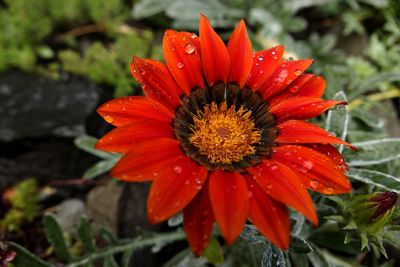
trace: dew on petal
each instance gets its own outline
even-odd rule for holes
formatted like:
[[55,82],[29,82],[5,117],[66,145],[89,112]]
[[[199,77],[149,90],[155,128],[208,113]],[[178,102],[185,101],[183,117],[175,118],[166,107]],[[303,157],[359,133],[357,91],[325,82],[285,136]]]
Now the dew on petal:
[[302,73],[302,70],[298,69],[296,69],[294,73],[297,77],[298,76]]
[[264,59],[265,58],[261,55],[259,55],[258,58],[259,61],[263,61]]
[[293,86],[288,90],[292,93],[295,93],[299,91],[300,87],[297,85]]
[[334,192],[333,188],[327,187],[329,188],[325,188],[323,191],[324,194],[332,194]]
[[278,170],[278,166],[277,165],[273,165],[273,167],[272,165],[270,169],[274,171]]
[[312,180],[310,183],[311,188],[315,189],[318,188],[320,183],[318,183],[320,182],[316,180]]
[[264,72],[263,68],[262,70],[261,68],[259,71],[259,74],[263,74]]
[[310,170],[314,167],[314,163],[311,161],[306,160],[306,161],[303,162],[303,167],[309,170]]
[[115,120],[109,115],[105,115],[107,116],[104,116],[105,121],[109,123],[111,123]]
[[195,50],[195,49],[194,45],[193,45],[189,43],[189,45],[188,43],[185,47],[185,52],[188,54],[192,54]]
[[177,65],[178,68],[181,69],[185,66],[184,65],[182,62],[178,62]]
[[182,172],[183,171],[181,166],[175,166],[174,168],[174,172],[177,174],[181,174]]

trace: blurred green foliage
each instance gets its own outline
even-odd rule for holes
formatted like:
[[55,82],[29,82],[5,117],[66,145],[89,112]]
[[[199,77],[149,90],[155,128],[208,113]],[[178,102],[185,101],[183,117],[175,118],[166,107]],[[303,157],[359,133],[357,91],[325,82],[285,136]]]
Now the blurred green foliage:
[[17,0],[6,0],[0,10],[0,71],[4,71],[10,68],[18,68],[28,72],[35,71],[56,78],[60,77],[60,70],[88,77],[94,81],[115,88],[117,96],[131,93],[135,83],[129,72],[129,66],[133,53],[142,57],[149,56],[159,48],[152,45],[154,37],[151,31],[137,29],[125,24],[130,16],[130,7],[128,1],[118,0],[103,1],[99,0],[73,0],[69,1],[57,0],[39,0],[35,1]]
[[[355,259],[364,257],[369,253],[373,253],[377,263],[386,241],[400,248],[400,230],[387,221],[381,222],[385,234],[374,245],[368,246],[362,231],[350,228],[343,230],[351,221],[353,214],[347,214],[353,198],[383,190],[390,190],[400,194],[400,138],[389,131],[389,120],[398,121],[391,101],[400,98],[400,4],[398,0],[219,0],[139,0],[132,2],[120,0],[67,0],[5,0],[0,9],[0,72],[14,67],[28,71],[34,71],[57,78],[64,72],[85,76],[98,83],[107,85],[115,90],[117,96],[132,93],[132,88],[138,88],[128,71],[132,55],[161,59],[161,36],[166,27],[197,32],[200,13],[204,13],[226,41],[239,19],[245,18],[254,50],[266,49],[279,43],[286,46],[286,58],[311,58],[316,59],[310,70],[327,78],[325,97],[344,100],[350,103],[347,107],[327,113],[313,121],[336,135],[351,142],[359,148],[359,152],[344,150],[344,156],[350,168],[347,175],[353,179],[354,189],[352,196],[335,198],[313,195],[320,218],[320,226],[317,230],[304,221],[304,217],[292,212],[292,246],[288,252],[277,251],[251,227],[246,227],[241,240],[231,247],[221,246],[213,241],[207,253],[208,260],[194,257],[189,250],[183,250],[164,266],[177,266],[188,262],[193,266],[206,266],[221,261],[223,254],[225,261],[221,266],[259,266],[260,260],[263,266],[359,266]],[[82,137],[76,140],[77,146],[103,159],[85,173],[85,178],[93,178],[110,170],[120,156],[97,151],[93,146],[96,140],[90,137]],[[110,266],[115,266],[112,257],[107,260]],[[398,207],[390,216],[398,217]]]
[[32,222],[39,214],[40,207],[38,201],[39,203],[39,191],[38,186],[36,180],[32,179],[27,179],[17,184],[7,192],[7,198],[10,203],[11,207],[4,217],[0,221],[0,229],[4,229],[11,232],[21,230],[22,223],[27,222]]

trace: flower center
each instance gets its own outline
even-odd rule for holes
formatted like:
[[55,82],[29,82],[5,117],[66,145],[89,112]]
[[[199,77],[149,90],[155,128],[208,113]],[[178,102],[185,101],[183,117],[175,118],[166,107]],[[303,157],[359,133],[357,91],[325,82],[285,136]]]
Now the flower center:
[[250,120],[251,112],[242,107],[235,111],[235,104],[228,108],[226,102],[222,102],[219,107],[214,101],[209,105],[205,106],[203,112],[199,111],[193,118],[194,124],[191,128],[193,133],[188,140],[199,149],[200,154],[205,155],[212,164],[220,164],[218,163],[229,164],[241,161],[245,156],[255,154],[254,144],[259,143],[261,136],[260,131],[256,128],[252,118]]
[[176,111],[173,126],[175,136],[181,143],[181,147],[185,154],[195,161],[211,170],[219,169],[233,171],[243,171],[248,167],[256,165],[263,159],[269,156],[277,134],[276,123],[274,118],[268,109],[268,104],[257,94],[248,88],[240,89],[238,85],[218,83],[210,87],[194,89],[190,95],[183,97],[182,104]]

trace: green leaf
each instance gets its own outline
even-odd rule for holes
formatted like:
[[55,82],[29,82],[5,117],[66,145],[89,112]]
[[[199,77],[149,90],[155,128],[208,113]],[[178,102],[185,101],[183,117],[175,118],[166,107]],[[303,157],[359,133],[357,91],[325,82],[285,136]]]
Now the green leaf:
[[366,169],[362,169],[350,168],[347,173],[348,176],[364,183],[373,185],[386,190],[396,192],[400,194],[400,179],[385,173],[380,172]]
[[159,13],[163,12],[171,3],[171,1],[157,0],[140,0],[142,1],[137,1],[134,5],[132,12],[134,18],[137,19],[141,19],[152,16]]
[[312,266],[319,267],[330,267],[329,263],[327,261],[323,255],[322,255],[320,251],[316,250],[308,254],[307,255],[307,256],[309,260],[312,264]]
[[[339,137],[343,140],[345,140],[347,136],[348,130],[349,119],[350,119],[348,107],[344,106],[339,110],[332,109],[328,111],[327,117],[326,119],[325,130],[326,130],[334,134]],[[347,102],[348,100],[346,94],[342,91],[340,91],[334,95],[333,99],[346,101]],[[343,149],[343,145],[340,145],[338,149],[341,153]]]
[[307,257],[307,255],[305,254],[289,253],[290,259],[291,259],[291,263],[292,267],[308,267],[309,265]]
[[100,158],[107,159],[114,159],[114,158],[119,156],[118,154],[105,152],[101,151],[102,150],[95,149],[95,145],[98,140],[97,138],[90,136],[79,136],[81,137],[77,137],[74,141],[75,146],[91,154]]
[[44,228],[46,235],[46,236],[49,242],[53,247],[56,254],[59,259],[64,262],[70,262],[71,260],[71,256],[68,249],[67,245],[65,241],[63,233],[61,228],[55,217],[51,214],[47,214],[44,216],[43,223]]
[[34,254],[30,252],[23,247],[16,243],[10,241],[9,246],[10,244],[10,249],[16,252],[16,256],[12,263],[14,267],[54,267],[54,266],[44,261],[40,258]]
[[344,154],[347,160],[347,164],[350,166],[366,166],[380,164],[395,160],[400,158],[400,138],[382,138],[384,139],[371,140],[363,142],[354,143],[352,144],[360,150],[356,151],[345,151]]
[[312,251],[313,251],[313,249],[309,243],[305,240],[301,238],[295,236],[291,236],[291,240],[290,244],[289,251],[295,253],[301,253],[306,254]]
[[276,267],[274,266],[281,267],[286,267],[286,263],[285,258],[283,252],[279,249],[268,243],[265,247],[262,258],[262,267]]
[[215,237],[212,237],[209,242],[209,243],[202,256],[203,256],[208,259],[209,262],[215,265],[217,265],[223,263],[224,261],[223,253],[220,245],[218,241]]
[[113,256],[107,256],[104,261],[104,267],[119,267],[119,266],[115,260]]
[[104,238],[107,241],[109,245],[115,245],[118,241],[117,237],[114,234],[110,229],[103,226],[102,226],[99,231],[99,233],[103,239]]
[[103,160],[98,162],[93,165],[88,169],[84,172],[83,177],[85,179],[92,179],[111,170],[113,166],[114,166],[119,159],[119,157],[114,157],[114,158]]
[[78,233],[81,240],[84,246],[87,251],[92,253],[96,251],[95,241],[93,236],[91,227],[89,222],[86,216],[82,216],[80,222],[80,224],[78,228]]
[[123,253],[122,258],[122,267],[129,267],[129,264],[134,251],[133,248],[132,250],[128,250]]
[[396,71],[392,72],[381,72],[375,75],[361,83],[359,85],[356,89],[351,91],[353,92],[349,94],[349,99],[353,99],[373,89],[376,89],[379,84],[380,83],[385,82],[389,82],[400,81],[400,73]]

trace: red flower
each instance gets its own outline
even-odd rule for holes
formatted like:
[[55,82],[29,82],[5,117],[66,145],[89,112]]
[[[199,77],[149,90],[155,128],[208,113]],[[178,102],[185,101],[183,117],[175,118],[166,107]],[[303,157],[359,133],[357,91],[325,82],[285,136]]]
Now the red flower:
[[132,74],[142,87],[146,96],[130,96],[109,101],[98,109],[99,114],[108,122],[117,127],[99,140],[96,148],[125,154],[111,172],[112,176],[130,182],[153,181],[147,203],[149,221],[159,223],[183,210],[184,226],[191,248],[196,255],[200,255],[207,245],[215,220],[227,243],[232,243],[240,233],[247,219],[251,220],[261,233],[277,246],[284,249],[288,248],[290,230],[287,205],[302,213],[314,224],[318,223],[316,212],[307,189],[327,194],[348,193],[352,187],[345,175],[346,166],[341,155],[332,144],[352,145],[331,135],[323,129],[304,120],[317,116],[333,106],[345,104],[341,101],[321,100],[325,84],[323,77],[302,73],[313,61],[308,59],[288,61],[282,59],[284,48],[280,46],[254,53],[243,20],[238,24],[226,46],[213,29],[205,16],[200,17],[200,37],[192,33],[169,30],[164,34],[163,49],[166,64],[153,60],[134,57],[131,66]]

